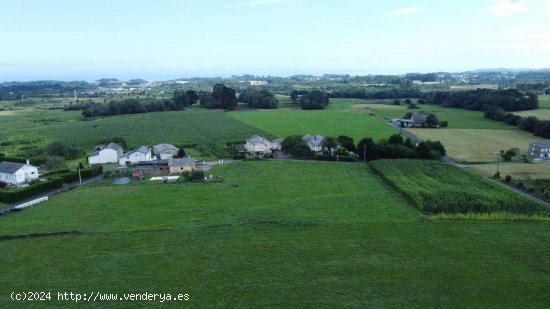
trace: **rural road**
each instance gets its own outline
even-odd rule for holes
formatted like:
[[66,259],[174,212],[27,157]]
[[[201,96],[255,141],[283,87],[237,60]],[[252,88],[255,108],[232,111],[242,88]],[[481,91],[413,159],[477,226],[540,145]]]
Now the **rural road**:
[[81,184],[77,181],[69,184],[66,184],[61,188],[49,191],[32,197],[27,199],[25,199],[9,205],[6,207],[0,209],[0,216],[1,216],[14,210],[18,206],[24,203],[40,198],[45,197],[49,197],[75,188],[103,178],[103,175],[98,176],[83,180]]

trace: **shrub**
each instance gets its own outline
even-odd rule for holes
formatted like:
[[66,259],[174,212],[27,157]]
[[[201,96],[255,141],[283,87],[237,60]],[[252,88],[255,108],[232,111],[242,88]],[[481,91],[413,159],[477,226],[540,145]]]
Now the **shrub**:
[[203,171],[201,170],[193,170],[189,175],[188,177],[189,181],[203,181],[205,176]]
[[63,186],[63,182],[61,178],[56,177],[51,179],[44,182],[37,182],[27,187],[19,189],[15,189],[5,190],[0,191],[0,202],[8,203],[12,203],[28,198],[30,198],[36,195],[52,190],[60,188]]
[[505,180],[507,183],[511,183],[512,179],[512,176],[508,175],[505,176]]

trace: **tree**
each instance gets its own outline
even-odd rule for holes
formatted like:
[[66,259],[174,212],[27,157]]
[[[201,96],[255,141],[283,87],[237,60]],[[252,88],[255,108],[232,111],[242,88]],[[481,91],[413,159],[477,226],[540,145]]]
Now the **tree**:
[[417,105],[414,103],[412,103],[408,105],[407,109],[418,109]]
[[190,104],[190,99],[186,92],[182,91],[176,90],[173,95],[172,100],[177,107],[182,108],[189,106],[191,103]]
[[502,150],[501,149],[500,154],[501,158],[505,161],[511,161],[512,159],[513,158],[519,154],[519,149],[517,148],[512,148],[506,151]]
[[404,119],[411,119],[413,115],[413,113],[411,112],[407,112],[403,118]]
[[186,155],[186,150],[182,147],[178,149],[177,156],[179,158],[184,158]]
[[64,158],[60,156],[48,156],[45,161],[45,166],[49,171],[53,171],[65,169],[68,167]]
[[55,142],[50,144],[49,144],[46,149],[47,155],[50,156],[57,156],[62,157],[69,160],[76,159],[81,156],[84,152],[80,149],[78,148],[74,148],[62,142]]
[[303,143],[302,138],[302,136],[298,135],[293,135],[285,138],[281,143],[281,147],[283,151],[287,151],[287,152],[296,145],[300,143]]
[[321,91],[317,90],[314,90],[309,93],[302,96],[302,98],[298,101],[300,101],[301,107],[304,110],[311,110],[324,109],[329,103],[329,96],[325,93]]
[[199,96],[197,92],[193,90],[187,90],[186,93],[189,99],[189,105],[191,105],[196,104],[199,99]]
[[203,94],[199,100],[201,105],[205,107],[205,108],[216,109],[220,108],[223,109],[231,110],[237,107],[237,101],[236,97],[235,90],[226,86],[222,84],[216,84],[213,89],[213,92],[210,94]]
[[353,138],[348,136],[340,135],[342,136],[338,136],[336,140],[340,145],[340,146],[344,148],[348,151],[356,153],[357,151],[357,149]]
[[337,148],[338,147],[338,143],[336,139],[333,137],[327,137],[323,140],[322,145],[322,146],[326,151],[329,155],[332,154],[333,150]]
[[400,105],[401,103],[399,99],[395,99],[393,102],[393,105]]
[[403,145],[403,137],[399,134],[395,134],[389,137],[388,142],[390,144],[399,145]]
[[365,159],[369,157],[369,152],[375,145],[375,144],[372,138],[368,137],[369,138],[364,138],[358,143],[357,148],[358,154],[360,159]]
[[413,104],[412,103],[411,99],[407,98],[408,99],[405,99],[404,103],[407,105]]
[[305,159],[313,157],[313,152],[306,143],[302,141],[303,142],[298,143],[291,148],[288,152],[294,157],[296,158]]
[[426,118],[425,122],[428,127],[431,128],[435,127],[439,125],[439,121],[435,115],[433,114],[429,114]]

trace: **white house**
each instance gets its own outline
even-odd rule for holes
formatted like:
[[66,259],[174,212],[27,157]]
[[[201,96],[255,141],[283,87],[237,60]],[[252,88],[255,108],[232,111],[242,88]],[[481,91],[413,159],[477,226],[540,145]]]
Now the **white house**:
[[532,159],[533,162],[550,162],[550,141],[539,141],[530,144],[529,147],[528,153]]
[[0,181],[8,184],[17,186],[25,184],[37,179],[39,176],[37,167],[30,165],[28,159],[26,164],[9,162],[6,161],[0,162]]
[[282,143],[284,139],[282,138],[276,138],[278,139],[273,139],[271,142],[271,147],[270,147],[272,151],[281,150],[282,148]]
[[157,156],[158,158],[162,160],[166,160],[174,157],[178,153],[179,149],[173,145],[169,144],[160,144],[153,146],[153,154]]
[[302,137],[302,139],[309,147],[312,151],[319,152],[323,150],[323,148],[322,144],[325,139],[325,137],[320,135],[313,136],[308,134]]
[[271,153],[271,142],[268,140],[260,136],[256,135],[255,135],[246,139],[245,149],[252,154],[261,156],[262,155]]
[[150,148],[146,146],[141,146],[141,147],[123,154],[118,160],[119,164],[119,165],[124,166],[128,164],[132,164],[137,163],[141,161],[152,161],[151,152],[151,148]]
[[123,153],[123,148],[119,145],[115,143],[110,143],[107,145],[103,145],[97,148],[88,158],[88,163],[91,165],[95,164],[112,163],[117,163],[119,158]]

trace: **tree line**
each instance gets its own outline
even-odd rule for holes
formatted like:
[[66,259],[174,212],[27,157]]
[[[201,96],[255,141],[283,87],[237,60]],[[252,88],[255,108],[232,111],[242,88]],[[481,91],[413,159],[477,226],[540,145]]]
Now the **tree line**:
[[294,104],[299,104],[303,110],[315,110],[324,109],[330,102],[329,95],[323,91],[317,90],[308,91],[304,90],[293,90],[290,94],[291,99]]
[[[362,139],[356,144],[353,138],[348,136],[342,135],[336,138],[330,137],[326,137],[321,144],[323,150],[320,152],[324,155],[328,155],[353,156],[361,160],[369,161],[381,159],[413,158],[431,160],[437,160],[441,157],[446,155],[446,151],[442,143],[438,141],[423,141],[416,143],[408,138],[404,139],[400,134],[395,134],[386,139],[375,142],[372,138],[368,137]],[[302,139],[302,135],[294,135],[285,138],[281,144],[282,150],[290,154],[295,158],[308,159],[315,158],[316,155]]]
[[522,130],[529,132],[537,136],[545,138],[550,138],[550,120],[540,120],[534,116],[524,117],[519,116],[512,113],[508,113],[503,109],[496,106],[492,106],[484,112],[484,116],[487,118],[503,122],[509,125],[516,126]]
[[279,103],[274,94],[265,89],[263,90],[249,89],[238,95],[238,101],[248,104],[250,108],[273,109],[278,108]]
[[516,111],[538,109],[538,97],[534,94],[530,94],[526,95],[517,89],[495,90],[487,89],[477,89],[477,90],[454,92],[447,92],[439,91],[427,95],[426,98],[429,103],[438,104],[444,107],[459,108],[473,110],[484,111],[493,106],[499,107],[506,111]]

